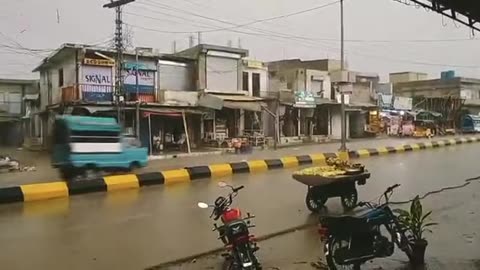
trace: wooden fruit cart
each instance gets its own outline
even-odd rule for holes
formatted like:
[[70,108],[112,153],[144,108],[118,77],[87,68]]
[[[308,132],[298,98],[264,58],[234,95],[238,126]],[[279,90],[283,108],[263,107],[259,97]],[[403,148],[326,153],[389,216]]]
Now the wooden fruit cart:
[[358,195],[356,187],[356,184],[361,185],[366,184],[366,180],[370,177],[370,173],[362,168],[358,169],[347,171],[342,175],[329,176],[329,177],[317,175],[307,175],[293,174],[294,179],[308,186],[306,197],[306,205],[309,210],[313,212],[317,212],[322,208],[329,198],[340,197],[342,205],[345,210],[350,210],[357,206],[358,199]]

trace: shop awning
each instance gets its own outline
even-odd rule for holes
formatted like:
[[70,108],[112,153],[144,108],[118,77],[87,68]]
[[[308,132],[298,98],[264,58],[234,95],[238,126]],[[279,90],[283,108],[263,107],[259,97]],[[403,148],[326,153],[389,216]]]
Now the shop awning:
[[39,98],[39,94],[27,94],[22,98],[25,100],[32,100],[32,101],[40,99]]
[[226,95],[208,94],[199,99],[199,105],[205,107],[219,110],[224,107],[231,109],[241,109],[251,111],[262,111],[262,107],[266,107],[266,104],[264,103],[262,98],[248,96],[242,95]]
[[146,116],[151,115],[159,115],[177,117],[182,115],[182,112],[185,112],[187,114],[205,114],[205,112],[203,111],[192,108],[184,108],[166,107],[163,107],[159,108],[142,108],[140,109],[142,113]]
[[370,103],[358,102],[351,102],[348,106],[352,108],[374,108],[378,107],[378,105]]

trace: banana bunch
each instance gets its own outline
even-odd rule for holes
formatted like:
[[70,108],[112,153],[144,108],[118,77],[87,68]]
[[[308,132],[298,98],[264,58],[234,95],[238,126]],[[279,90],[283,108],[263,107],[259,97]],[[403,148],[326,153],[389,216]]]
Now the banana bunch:
[[326,164],[330,166],[333,166],[340,169],[344,168],[348,168],[352,166],[352,165],[348,160],[344,160],[337,158],[327,158],[326,160]]
[[334,166],[322,166],[320,167],[314,167],[306,168],[302,170],[296,172],[293,174],[300,175],[318,176],[329,177],[339,175],[341,175],[345,173],[345,171],[339,170]]

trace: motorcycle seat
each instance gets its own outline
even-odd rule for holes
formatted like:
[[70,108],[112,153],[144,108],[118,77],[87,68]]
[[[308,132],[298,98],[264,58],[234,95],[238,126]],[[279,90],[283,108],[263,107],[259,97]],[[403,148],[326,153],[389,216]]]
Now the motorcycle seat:
[[352,212],[344,214],[336,215],[332,215],[324,216],[320,217],[320,222],[323,226],[331,228],[335,228],[337,230],[344,230],[342,229],[352,230],[353,227],[356,230],[364,230],[364,229],[368,230],[368,220],[369,214],[373,210],[365,209],[361,209],[357,209]]

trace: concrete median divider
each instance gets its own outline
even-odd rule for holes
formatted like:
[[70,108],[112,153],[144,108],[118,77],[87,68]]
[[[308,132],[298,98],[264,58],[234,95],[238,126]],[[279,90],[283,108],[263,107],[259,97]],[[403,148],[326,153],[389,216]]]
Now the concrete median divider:
[[[26,202],[66,197],[74,195],[97,192],[112,192],[120,190],[135,189],[145,186],[174,184],[206,179],[213,179],[243,173],[257,173],[275,169],[290,168],[298,166],[312,164],[316,165],[325,163],[326,159],[330,157],[338,157],[339,153],[321,153],[297,156],[288,156],[276,159],[256,160],[200,166],[195,166],[157,172],[137,174],[112,175],[86,181],[72,181],[66,182],[62,181],[23,185],[11,187],[0,188],[0,203]],[[402,145],[396,147],[388,146],[355,150],[348,153],[350,158],[361,158],[427,149],[467,143],[480,142],[480,137],[460,137],[455,139],[441,140]]]

